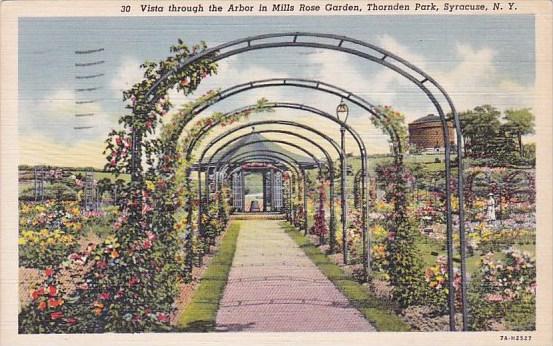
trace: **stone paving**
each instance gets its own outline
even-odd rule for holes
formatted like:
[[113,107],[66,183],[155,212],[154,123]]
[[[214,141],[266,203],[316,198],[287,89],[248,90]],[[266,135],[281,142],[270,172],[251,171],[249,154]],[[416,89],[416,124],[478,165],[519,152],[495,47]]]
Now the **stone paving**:
[[362,317],[361,313],[350,305],[347,299],[322,273],[279,225],[278,220],[250,220],[242,222],[235,255],[229,277],[216,319],[216,331],[304,332],[324,331],[329,332],[375,331],[374,327]]

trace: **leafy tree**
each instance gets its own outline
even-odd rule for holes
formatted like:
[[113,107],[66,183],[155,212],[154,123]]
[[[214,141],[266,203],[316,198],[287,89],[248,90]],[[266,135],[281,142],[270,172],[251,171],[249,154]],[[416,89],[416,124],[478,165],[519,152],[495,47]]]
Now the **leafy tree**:
[[535,161],[536,155],[536,145],[533,141],[532,143],[529,143],[523,144],[523,152],[526,158],[530,160],[531,161]]
[[535,118],[530,108],[523,108],[519,109],[511,109],[505,110],[504,115],[505,122],[504,127],[506,131],[509,131],[516,135],[518,140],[518,149],[521,156],[524,156],[524,148],[522,142],[522,136],[531,134],[535,133],[534,127],[535,125]]
[[500,119],[501,111],[490,105],[481,105],[483,106],[478,106],[471,110],[459,114],[461,124],[461,128],[465,139],[465,154],[470,157],[487,157],[492,154],[489,139],[494,138],[498,135],[500,127]]

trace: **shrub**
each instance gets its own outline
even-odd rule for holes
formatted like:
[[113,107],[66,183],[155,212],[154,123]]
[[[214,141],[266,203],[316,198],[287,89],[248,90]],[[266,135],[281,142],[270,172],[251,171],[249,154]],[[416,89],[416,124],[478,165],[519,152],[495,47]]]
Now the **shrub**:
[[78,244],[74,236],[65,233],[58,229],[51,231],[47,229],[43,229],[39,231],[26,230],[22,232],[19,241],[19,262],[21,266],[32,268],[37,268],[44,269],[51,266],[59,264],[67,255],[76,250]]
[[476,278],[471,284],[469,298],[472,318],[470,322],[471,328],[475,330],[485,330],[489,329],[492,321],[505,318],[507,325],[516,330],[531,330],[535,328],[535,304],[536,272],[535,261],[527,254],[511,248],[505,251],[505,261],[496,261],[492,259],[493,254],[489,253],[482,258],[482,264]]

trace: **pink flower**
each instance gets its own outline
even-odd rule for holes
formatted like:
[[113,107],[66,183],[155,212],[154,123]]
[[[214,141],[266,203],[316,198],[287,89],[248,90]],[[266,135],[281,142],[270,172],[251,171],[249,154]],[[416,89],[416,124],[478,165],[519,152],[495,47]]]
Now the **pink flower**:
[[503,297],[501,295],[497,294],[488,294],[485,299],[490,302],[501,302],[503,301]]
[[77,323],[77,319],[72,317],[68,317],[70,318],[66,318],[65,320],[69,325],[73,325]]
[[152,246],[152,242],[149,240],[145,240],[143,244],[143,248],[146,249],[150,249]]
[[169,321],[169,317],[168,314],[159,312],[158,314],[157,312],[157,319],[161,322],[167,322]]
[[153,207],[152,207],[146,203],[143,204],[142,213],[143,215],[153,210]]
[[128,283],[130,287],[131,287],[137,284],[138,282],[139,284],[139,280],[138,278],[133,276],[133,278],[132,276]]

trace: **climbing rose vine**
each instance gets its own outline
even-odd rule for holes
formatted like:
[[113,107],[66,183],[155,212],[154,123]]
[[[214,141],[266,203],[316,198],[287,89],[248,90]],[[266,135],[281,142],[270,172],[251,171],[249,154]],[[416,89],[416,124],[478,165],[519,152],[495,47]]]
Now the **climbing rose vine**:
[[317,209],[314,220],[314,224],[311,228],[311,233],[319,236],[320,242],[321,244],[324,243],[324,239],[328,232],[328,227],[326,223],[325,216],[325,211],[324,206],[326,199],[326,193],[325,184],[321,181],[319,188],[319,196],[318,201],[319,201]]

